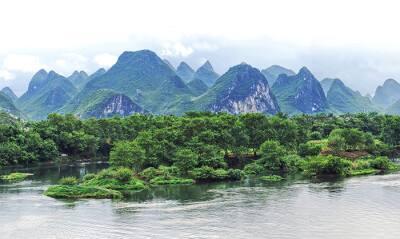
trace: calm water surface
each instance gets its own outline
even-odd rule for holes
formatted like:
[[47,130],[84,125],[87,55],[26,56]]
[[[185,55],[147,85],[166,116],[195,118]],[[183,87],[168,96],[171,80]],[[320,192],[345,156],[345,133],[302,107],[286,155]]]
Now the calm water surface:
[[42,195],[43,191],[60,177],[72,175],[81,176],[88,172],[95,172],[106,166],[101,164],[43,168],[32,170],[35,174],[30,180],[15,184],[0,185],[0,238],[33,238],[93,238],[97,239],[130,238],[314,238],[400,238],[400,174],[381,175],[352,178],[338,181],[313,183],[302,180],[292,180],[276,185],[271,185],[254,181],[181,186],[159,187],[150,191],[145,191],[132,195],[128,200],[89,200],[69,201],[53,199]]

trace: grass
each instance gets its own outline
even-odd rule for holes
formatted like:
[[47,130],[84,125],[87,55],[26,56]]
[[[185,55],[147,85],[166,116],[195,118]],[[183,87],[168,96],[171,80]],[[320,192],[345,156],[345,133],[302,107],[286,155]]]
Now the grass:
[[379,172],[379,170],[371,168],[365,168],[367,169],[352,170],[351,169],[350,176],[355,176],[366,175],[375,174]]
[[47,196],[55,198],[75,199],[84,198],[93,198],[102,199],[106,198],[115,199],[122,198],[122,193],[118,191],[99,187],[86,186],[76,185],[55,185],[57,186],[52,186],[48,188],[44,194]]
[[13,173],[6,175],[1,176],[0,179],[4,181],[11,182],[19,182],[24,180],[28,177],[34,175],[29,173],[25,173],[15,172],[17,173]]
[[102,178],[96,177],[94,178],[89,180],[82,183],[83,186],[85,186],[100,187],[108,189],[121,191],[134,190],[142,190],[146,188],[146,186],[143,182],[143,181],[133,178],[126,182],[121,182],[121,181],[114,178]]
[[269,176],[263,176],[259,178],[260,180],[268,182],[278,182],[284,180],[284,178],[278,175],[271,175]]
[[196,180],[183,178],[173,177],[168,178],[162,177],[156,177],[150,180],[150,182],[151,185],[170,185],[187,184],[194,184]]

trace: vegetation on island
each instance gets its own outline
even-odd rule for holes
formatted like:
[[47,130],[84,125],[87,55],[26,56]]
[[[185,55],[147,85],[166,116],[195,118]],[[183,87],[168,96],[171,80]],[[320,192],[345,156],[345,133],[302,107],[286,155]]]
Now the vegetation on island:
[[71,179],[63,179],[62,186],[69,187],[68,183],[82,187],[99,187],[110,190],[122,191],[137,190],[157,185],[176,184],[230,180],[239,180],[249,175],[262,176],[301,173],[309,177],[342,176],[351,176],[393,171],[399,168],[390,159],[398,156],[400,147],[400,117],[396,116],[371,113],[366,114],[328,115],[324,114],[288,116],[283,114],[271,116],[256,113],[252,114],[233,115],[223,113],[191,112],[181,116],[159,115],[134,115],[123,118],[93,119],[81,120],[71,115],[51,114],[47,120],[35,122],[17,122],[0,125],[0,166],[22,165],[59,160],[60,155],[67,155],[69,160],[95,159],[108,159],[113,169],[88,176],[74,184]]
[[26,173],[16,172],[15,173],[7,174],[9,175],[4,175],[0,176],[0,180],[8,182],[19,182],[24,180],[28,177],[34,175],[30,173]]

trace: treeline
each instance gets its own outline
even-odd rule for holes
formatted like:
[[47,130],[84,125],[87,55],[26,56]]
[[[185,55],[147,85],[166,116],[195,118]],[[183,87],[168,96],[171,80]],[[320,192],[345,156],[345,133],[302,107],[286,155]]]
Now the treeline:
[[[181,116],[134,115],[123,118],[95,119],[81,120],[71,115],[50,114],[46,120],[35,122],[15,122],[0,125],[0,166],[25,165],[37,162],[44,162],[58,159],[60,155],[65,154],[72,159],[89,159],[101,157],[108,158],[117,165],[133,167],[139,171],[149,167],[169,166],[174,165],[185,171],[200,167],[221,168],[233,167],[239,162],[249,162],[262,156],[277,154],[282,155],[295,155],[302,157],[321,154],[324,150],[329,154],[336,155],[348,151],[362,151],[375,156],[395,156],[400,142],[400,116],[382,115],[372,113],[336,116],[332,115],[300,115],[291,117],[281,114],[270,116],[259,114],[247,114],[239,115],[203,113],[192,112]],[[269,159],[264,157],[265,163],[272,163],[271,155]]]

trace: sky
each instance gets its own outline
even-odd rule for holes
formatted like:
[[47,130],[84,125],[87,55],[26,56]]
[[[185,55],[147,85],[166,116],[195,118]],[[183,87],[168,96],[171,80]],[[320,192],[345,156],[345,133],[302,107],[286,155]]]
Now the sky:
[[340,0],[248,0],[244,1],[228,0],[150,0],[143,1],[125,0],[0,0],[0,87],[10,86],[19,96],[25,91],[33,74],[42,68],[55,71],[66,76],[70,75],[74,70],[84,70],[91,73],[101,67],[110,68],[122,52],[149,49],[176,65],[181,61],[186,61],[194,68],[199,67],[206,59],[210,60],[217,72],[221,74],[234,65],[245,62],[262,70],[275,63],[296,71],[303,66],[307,66],[319,80],[326,77],[342,79],[348,86],[363,93],[373,94],[377,86],[389,78],[400,79],[400,33],[398,29],[400,4],[395,1],[385,0],[376,1]]

